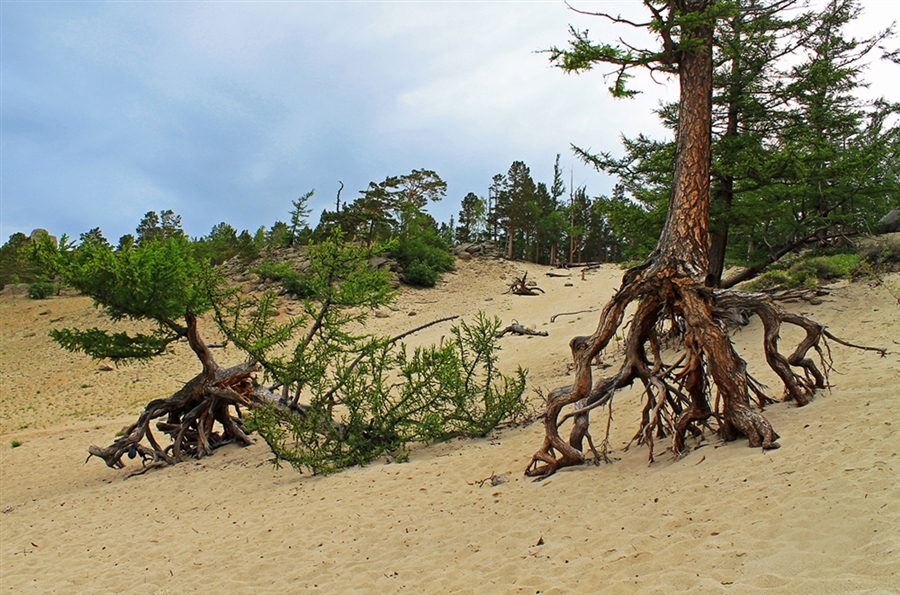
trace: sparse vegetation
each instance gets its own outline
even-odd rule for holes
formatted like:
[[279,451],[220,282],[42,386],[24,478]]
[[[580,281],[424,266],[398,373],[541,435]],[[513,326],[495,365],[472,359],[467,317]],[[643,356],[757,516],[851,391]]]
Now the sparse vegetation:
[[900,234],[896,234],[892,236],[887,236],[880,238],[876,241],[867,241],[863,243],[859,250],[859,256],[861,261],[880,271],[892,271],[900,268]]
[[[516,418],[523,411],[524,370],[509,379],[496,371],[496,330],[501,321],[480,316],[473,324],[462,323],[452,331],[455,338],[439,347],[417,349],[408,355],[404,346],[391,339],[351,333],[348,324],[362,322],[370,310],[389,304],[394,295],[386,270],[369,267],[370,259],[386,250],[385,245],[347,242],[339,228],[331,231],[329,237],[307,246],[306,272],[300,273],[288,263],[263,263],[252,270],[263,279],[278,281],[302,299],[303,315],[277,323],[276,292],[246,296],[228,286],[196,244],[180,233],[123,243],[117,250],[95,236],[76,247],[47,248],[43,257],[73,287],[92,297],[111,320],[147,320],[158,324],[152,333],[110,332],[98,329],[54,329],[50,336],[66,349],[117,362],[149,360],[165,354],[170,343],[186,338],[204,370],[171,397],[148,402],[141,416],[106,448],[91,446],[90,453],[115,468],[124,467],[123,456],[141,459],[141,471],[178,462],[187,457],[203,457],[227,442],[249,443],[246,431],[258,430],[273,450],[276,462],[285,461],[320,474],[366,462],[386,452],[402,459],[407,442],[432,440],[454,434],[483,435],[503,420]],[[201,336],[199,316],[210,309],[224,335],[249,356],[247,362],[222,369]],[[260,387],[254,373],[261,371],[275,386]],[[172,442],[162,445],[151,429],[151,423]]]

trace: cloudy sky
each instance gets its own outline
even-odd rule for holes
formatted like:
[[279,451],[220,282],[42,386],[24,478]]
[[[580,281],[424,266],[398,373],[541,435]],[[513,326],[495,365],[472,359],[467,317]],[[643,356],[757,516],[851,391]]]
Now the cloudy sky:
[[[593,195],[609,192],[613,181],[584,167],[571,157],[570,143],[596,150],[617,151],[619,134],[661,133],[650,111],[660,99],[676,97],[676,82],[637,81],[644,94],[631,101],[610,99],[601,71],[576,77],[551,68],[541,49],[566,43],[569,23],[607,40],[622,33],[600,19],[573,13],[561,2],[402,2],[167,2],[0,1],[0,6],[0,242],[15,232],[40,227],[75,237],[98,225],[111,241],[133,231],[144,212],[171,209],[180,214],[187,234],[200,237],[221,220],[250,231],[288,217],[292,199],[314,188],[314,220],[323,207],[332,208],[340,180],[346,185],[341,198],[353,200],[368,183],[421,168],[434,169],[448,184],[447,199],[428,208],[440,220],[448,220],[468,191],[484,196],[492,176],[506,171],[513,160],[524,160],[537,181],[551,182],[554,157],[559,152],[567,175]],[[891,0],[863,0],[866,14],[853,31],[868,35],[900,19],[900,4]],[[900,101],[897,67],[880,66],[872,71],[873,93]],[[643,18],[639,1],[576,1],[578,8]]]

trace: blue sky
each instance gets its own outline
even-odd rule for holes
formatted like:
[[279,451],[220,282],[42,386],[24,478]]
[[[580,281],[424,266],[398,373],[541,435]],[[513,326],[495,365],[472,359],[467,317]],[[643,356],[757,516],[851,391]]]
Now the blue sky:
[[[428,208],[440,220],[448,220],[468,191],[485,196],[493,174],[505,173],[513,160],[524,160],[537,181],[550,182],[556,153],[569,174],[592,195],[609,192],[613,181],[576,162],[569,149],[570,143],[595,150],[618,151],[620,134],[662,134],[651,111],[660,99],[676,97],[677,82],[638,80],[642,95],[631,101],[612,100],[600,71],[574,77],[551,67],[541,49],[566,43],[568,24],[591,31],[592,37],[610,39],[623,33],[598,18],[575,14],[559,2],[0,2],[0,6],[0,240],[39,227],[74,237],[98,225],[111,241],[133,230],[145,212],[174,209],[188,234],[201,237],[221,220],[250,231],[288,217],[291,200],[314,188],[313,217],[333,204],[340,180],[346,185],[341,198],[353,200],[368,183],[421,168],[434,169],[449,185],[445,200]],[[866,14],[853,31],[868,35],[900,19],[900,2],[864,0]],[[900,100],[897,68],[884,65],[872,70],[873,94]],[[640,2],[577,2],[579,8],[643,18]]]

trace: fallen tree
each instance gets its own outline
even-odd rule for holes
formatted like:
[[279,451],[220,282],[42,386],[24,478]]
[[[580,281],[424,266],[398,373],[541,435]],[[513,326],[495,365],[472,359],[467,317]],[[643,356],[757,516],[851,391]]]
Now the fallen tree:
[[[662,47],[656,51],[593,44],[584,34],[574,30],[570,49],[550,51],[558,66],[571,71],[589,70],[596,63],[610,63],[618,67],[618,77],[611,89],[614,95],[627,96],[631,93],[625,86],[629,70],[638,66],[677,75],[681,83],[675,167],[666,221],[656,247],[643,263],[626,271],[619,289],[603,309],[597,329],[591,336],[574,337],[570,343],[574,364],[575,383],[549,392],[544,419],[545,439],[526,470],[528,476],[545,477],[564,467],[584,463],[582,441],[588,434],[590,410],[605,405],[610,406],[616,391],[638,381],[644,386],[643,410],[634,441],[648,447],[652,461],[654,438],[673,435],[672,450],[677,456],[686,452],[686,434],[699,435],[703,428],[714,422],[720,435],[728,442],[744,436],[752,447],[779,448],[777,432],[752,402],[762,405],[770,401],[734,349],[726,326],[744,320],[747,311],[760,317],[764,327],[764,350],[767,362],[784,384],[786,398],[802,406],[809,402],[816,390],[827,387],[828,350],[825,327],[805,317],[784,311],[765,294],[710,288],[709,267],[710,134],[711,127],[712,39],[715,19],[724,17],[733,6],[710,0],[671,0],[667,2],[645,1],[652,15],[649,23],[639,24],[600,13],[595,14],[614,22],[649,28],[661,37]],[[634,301],[637,305],[626,335],[624,361],[616,374],[593,381],[591,363],[623,324],[626,307]],[[785,323],[805,330],[805,337],[788,357],[778,350],[779,332]],[[661,345],[665,337],[677,336],[684,347],[674,361],[665,361]],[[574,426],[567,442],[559,436],[560,423],[574,416]],[[608,427],[599,455],[605,458],[608,447]],[[574,404],[575,410],[560,419],[563,408]],[[818,363],[809,357],[811,350],[819,355]]]

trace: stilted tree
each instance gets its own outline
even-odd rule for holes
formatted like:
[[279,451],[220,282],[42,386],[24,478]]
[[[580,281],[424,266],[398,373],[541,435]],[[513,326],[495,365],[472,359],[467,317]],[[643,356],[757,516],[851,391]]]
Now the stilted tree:
[[[50,332],[53,339],[66,349],[85,353],[96,358],[109,358],[117,363],[149,359],[163,354],[175,342],[185,338],[202,365],[202,371],[172,396],[151,401],[136,421],[124,429],[121,435],[108,447],[91,446],[89,452],[114,468],[124,467],[122,456],[140,457],[144,464],[140,471],[175,463],[185,457],[210,455],[216,447],[229,442],[251,443],[241,421],[240,409],[275,402],[276,396],[256,384],[252,376],[259,368],[253,361],[226,368],[219,366],[198,328],[198,317],[212,307],[211,298],[221,282],[209,267],[194,257],[194,245],[181,234],[167,239],[149,239],[136,246],[129,245],[115,251],[106,243],[84,241],[74,251],[57,253],[56,265],[68,284],[94,299],[112,321],[132,320],[155,322],[156,328],[150,333],[111,332],[99,329],[57,329]],[[162,445],[150,425],[155,421],[158,432],[169,436],[170,444]]]
[[[714,0],[644,0],[652,16],[648,23],[639,23],[601,13],[595,16],[658,33],[662,47],[655,51],[592,43],[585,32],[573,30],[569,49],[551,49],[552,59],[566,71],[584,71],[598,63],[616,65],[618,76],[610,89],[614,96],[627,97],[634,93],[625,86],[633,68],[642,67],[677,75],[681,86],[675,167],[666,220],[658,244],[643,263],[626,271],[620,288],[603,309],[597,329],[591,336],[573,338],[570,343],[574,361],[574,384],[551,391],[544,416],[545,438],[525,473],[532,476],[547,476],[562,467],[583,463],[582,440],[587,434],[589,410],[611,402],[616,390],[640,380],[645,390],[642,418],[635,440],[649,447],[652,461],[654,436],[674,434],[672,449],[676,455],[684,453],[686,432],[697,434],[713,417],[724,440],[746,437],[752,447],[778,448],[778,435],[763,415],[751,406],[751,396],[761,405],[768,400],[733,347],[725,323],[743,319],[745,312],[759,315],[765,330],[764,348],[767,362],[784,383],[786,396],[800,405],[808,404],[815,390],[826,387],[825,337],[834,338],[820,324],[783,310],[764,294],[710,288],[708,282],[712,83],[712,37],[716,20],[738,9],[731,3]],[[615,375],[593,381],[591,364],[597,354],[606,347],[623,322],[626,306],[638,302],[625,343],[625,360]],[[778,351],[779,331],[784,323],[801,327],[807,335],[789,357]],[[678,361],[664,361],[661,346],[663,332],[679,335],[684,347]],[[562,418],[576,417],[568,443],[559,436],[560,415],[564,407],[575,404],[575,411]],[[812,349],[820,354],[820,366],[807,356]],[[603,440],[601,456],[605,456],[607,441]]]

